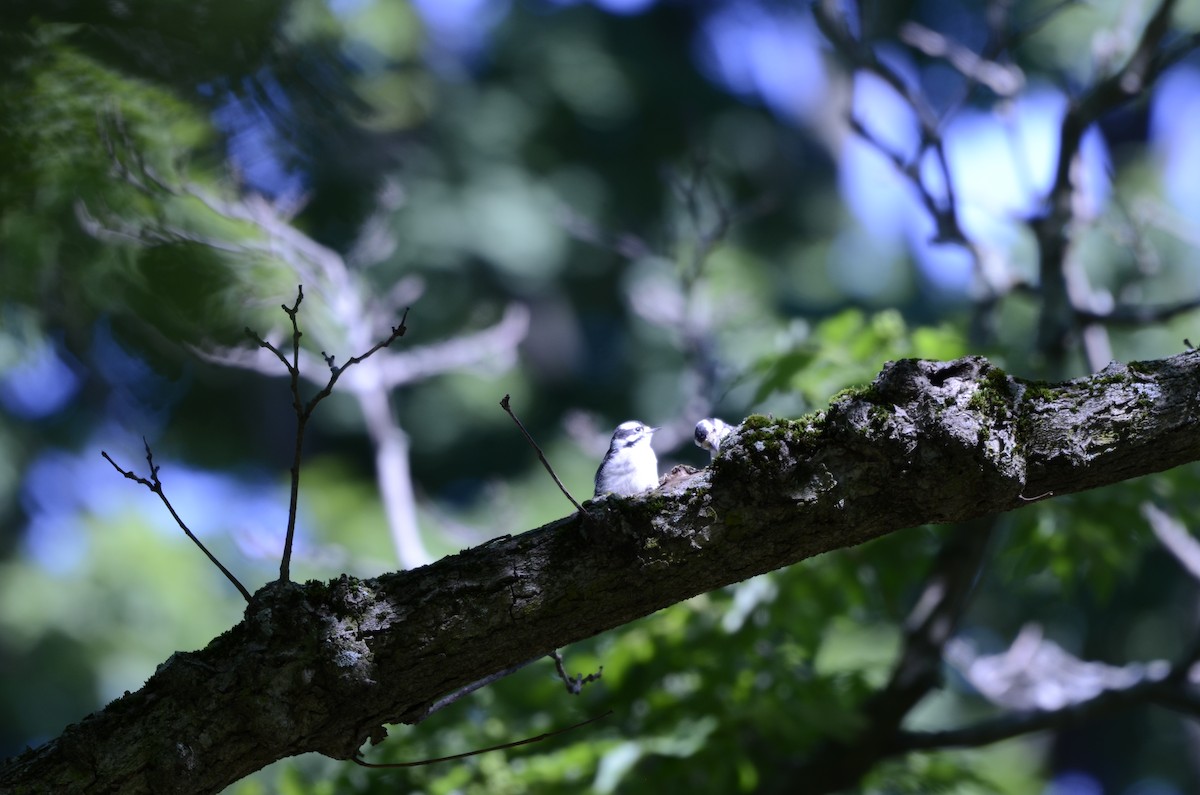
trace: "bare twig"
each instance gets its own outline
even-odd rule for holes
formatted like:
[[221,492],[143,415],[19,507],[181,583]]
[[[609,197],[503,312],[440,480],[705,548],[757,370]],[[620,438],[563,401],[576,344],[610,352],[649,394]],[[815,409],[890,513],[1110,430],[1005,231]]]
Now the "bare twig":
[[[534,658],[499,671],[456,690],[432,703],[425,711],[421,720],[436,712],[445,708],[478,690],[512,674],[534,662],[540,658]],[[569,693],[576,695],[580,693],[584,685],[602,678],[602,667],[597,673],[570,677],[565,672],[561,654],[556,650],[549,655],[555,662],[557,675],[563,680]]]
[[119,466],[106,451],[101,451],[102,456],[121,474],[126,478],[142,484],[159,497],[178,525],[192,542],[197,546],[237,589],[247,602],[251,602],[251,595],[235,576],[215,557],[187,526],[175,510],[165,494],[158,476],[159,467],[154,464],[151,449],[147,441],[143,438],[150,475],[149,480]]
[[290,563],[298,511],[298,497],[303,440],[308,416],[312,413],[303,411],[299,390],[299,344],[302,334],[299,329],[297,319],[298,310],[303,297],[303,284],[298,286],[297,299],[291,308],[284,305],[280,306],[288,316],[292,326],[293,355],[290,364],[281,352],[260,338],[260,344],[276,354],[288,370],[293,401],[293,409],[297,417],[297,426],[292,464],[290,470],[290,479],[289,510],[284,549],[281,557],[280,580],[286,582],[290,577]]
[[346,369],[363,361],[379,350],[386,347],[406,333],[407,308],[398,326],[392,327],[390,335],[360,355],[351,357],[344,365],[336,366],[334,357],[322,351],[322,356],[330,370],[331,374],[325,386],[305,403],[300,397],[300,340],[302,336],[297,320],[298,310],[303,298],[303,285],[299,285],[296,301],[292,306],[282,305],[292,324],[292,357],[290,361],[281,350],[247,327],[246,332],[261,347],[270,351],[283,363],[289,374],[293,405],[297,420],[297,426],[292,464],[290,471],[291,481],[288,523],[280,569],[280,581],[287,582],[290,577],[290,567],[298,509],[298,500],[303,442],[307,424],[318,404],[332,393],[333,387]]
[[299,408],[299,400],[297,382],[299,371],[299,340],[302,335],[298,328],[296,317],[299,306],[303,299],[303,284],[298,286],[297,298],[292,307],[281,305],[281,309],[289,316],[293,327],[293,360],[289,361],[282,351],[274,345],[261,337],[249,327],[244,328],[245,334],[256,342],[258,346],[271,352],[285,367],[293,379],[292,390],[296,407]]
[[510,408],[510,395],[506,394],[500,402],[500,406],[507,412],[517,425],[528,442],[535,450],[541,462],[565,496],[581,513],[585,510],[569,492],[558,477],[547,460],[543,452],[536,442]]
[[363,767],[377,769],[414,767],[461,759],[493,751],[517,747],[542,741],[569,732],[605,718],[614,713],[611,709],[601,714],[564,728],[548,732],[532,737],[453,755],[404,763],[368,763],[357,756],[351,757],[351,761]]
[[558,650],[553,650],[549,656],[554,660],[557,674],[564,684],[569,694],[576,695],[581,693],[585,685],[602,678],[603,665],[594,673],[586,675],[578,674],[572,677],[566,673],[562,656]]

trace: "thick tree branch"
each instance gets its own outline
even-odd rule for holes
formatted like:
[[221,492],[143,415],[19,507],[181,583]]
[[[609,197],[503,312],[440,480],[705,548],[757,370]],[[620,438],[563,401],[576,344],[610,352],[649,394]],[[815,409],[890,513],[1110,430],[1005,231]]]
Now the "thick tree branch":
[[145,685],[0,768],[0,790],[35,792],[211,793],[279,758],[310,751],[350,759],[364,741],[382,739],[386,722],[419,722],[442,697],[490,675],[715,588],[917,524],[962,521],[1021,507],[1032,499],[1095,488],[1200,459],[1200,352],[1190,351],[1165,360],[1112,366],[1094,376],[1056,385],[1021,382],[975,357],[945,363],[907,360],[887,365],[871,387],[838,398],[825,412],[799,421],[748,417],[710,467],[639,499],[610,499],[538,529],[461,552],[419,569],[363,580],[344,576],[327,583],[274,583],[256,593],[242,621],[198,652],[174,654]]

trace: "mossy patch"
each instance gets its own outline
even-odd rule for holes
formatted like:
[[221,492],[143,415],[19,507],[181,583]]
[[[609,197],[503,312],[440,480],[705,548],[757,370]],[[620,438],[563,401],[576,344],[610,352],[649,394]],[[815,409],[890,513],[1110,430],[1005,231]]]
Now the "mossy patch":
[[778,421],[768,415],[753,414],[746,417],[741,424],[742,432],[766,428],[776,424]]
[[980,412],[992,417],[999,417],[1008,411],[1012,401],[1012,396],[1009,377],[1001,368],[989,367],[978,384],[967,404],[967,408]]
[[830,405],[846,400],[862,399],[873,403],[879,401],[879,394],[873,383],[865,385],[848,387],[834,394],[830,400]]
[[1030,400],[1053,401],[1066,394],[1069,390],[1065,385],[1052,383],[1045,381],[1014,378],[1014,382],[1024,388],[1023,399]]
[[1160,366],[1157,362],[1131,361],[1126,364],[1127,369],[1132,373],[1142,376],[1154,376],[1158,374]]

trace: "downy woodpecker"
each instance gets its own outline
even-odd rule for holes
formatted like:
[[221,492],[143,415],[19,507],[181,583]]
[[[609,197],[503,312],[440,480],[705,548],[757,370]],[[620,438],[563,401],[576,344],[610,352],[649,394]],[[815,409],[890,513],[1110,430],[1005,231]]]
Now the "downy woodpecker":
[[595,475],[595,498],[608,493],[624,496],[636,495],[656,488],[659,483],[656,455],[651,447],[651,438],[658,428],[649,426],[637,421],[628,421],[619,425],[613,434],[609,449]]

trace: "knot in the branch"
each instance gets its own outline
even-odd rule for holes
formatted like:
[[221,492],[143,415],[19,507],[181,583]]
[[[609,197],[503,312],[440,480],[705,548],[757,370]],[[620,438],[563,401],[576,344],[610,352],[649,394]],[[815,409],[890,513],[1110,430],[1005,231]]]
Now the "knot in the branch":
[[894,490],[901,482],[954,512],[968,504],[1021,493],[1025,479],[1025,461],[1018,448],[1015,402],[1020,391],[1005,373],[981,357],[968,357],[949,362],[907,359],[888,364],[870,386],[835,401],[826,416],[829,436],[843,442],[842,454],[851,453],[859,461],[845,460],[839,468],[860,485],[865,477],[878,479],[880,487]]

